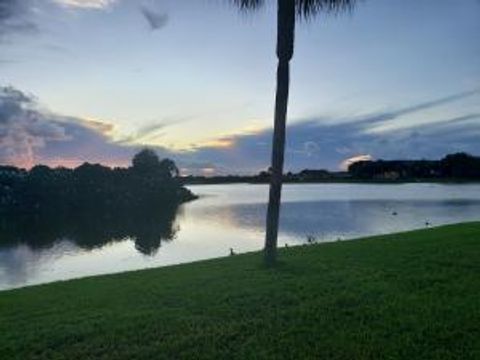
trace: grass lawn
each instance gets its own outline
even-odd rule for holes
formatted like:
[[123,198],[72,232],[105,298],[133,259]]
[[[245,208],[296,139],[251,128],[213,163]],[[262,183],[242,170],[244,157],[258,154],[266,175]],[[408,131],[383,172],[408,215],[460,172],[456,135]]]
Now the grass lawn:
[[470,223],[352,241],[282,249],[280,255],[281,265],[275,270],[267,270],[261,267],[261,254],[255,253],[179,266],[89,278],[10,291],[0,292],[0,359],[209,359],[213,358],[244,359],[480,359],[480,223]]

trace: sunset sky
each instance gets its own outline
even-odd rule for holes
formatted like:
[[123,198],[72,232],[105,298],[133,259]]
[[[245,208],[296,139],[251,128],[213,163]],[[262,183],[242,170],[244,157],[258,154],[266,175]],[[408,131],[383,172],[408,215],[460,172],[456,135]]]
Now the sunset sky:
[[[223,0],[0,0],[0,163],[28,167],[40,163],[56,166],[75,166],[85,161],[124,166],[128,164],[133,153],[143,146],[155,147],[160,155],[174,158],[185,173],[247,173],[260,171],[268,166],[275,85],[275,1],[267,1],[267,6],[255,13],[242,13]],[[352,13],[299,24],[292,75],[286,168],[295,171],[308,167],[338,169],[346,166],[351,158],[441,158],[447,153],[464,151],[480,156],[480,0],[366,0],[360,2]]]

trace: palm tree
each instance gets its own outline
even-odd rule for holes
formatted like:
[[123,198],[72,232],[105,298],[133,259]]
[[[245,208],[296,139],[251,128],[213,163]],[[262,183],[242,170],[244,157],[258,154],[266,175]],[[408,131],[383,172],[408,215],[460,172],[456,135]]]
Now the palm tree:
[[[353,8],[355,0],[278,0],[277,33],[277,55],[278,59],[273,140],[272,148],[270,188],[266,224],[266,234],[264,254],[265,263],[269,266],[276,264],[277,248],[277,241],[279,221],[283,171],[285,142],[286,120],[288,104],[290,73],[289,65],[294,53],[295,27],[296,18],[307,19],[323,12],[328,13],[336,13]],[[233,0],[233,2],[243,10],[251,10],[256,9],[263,5],[266,0]]]

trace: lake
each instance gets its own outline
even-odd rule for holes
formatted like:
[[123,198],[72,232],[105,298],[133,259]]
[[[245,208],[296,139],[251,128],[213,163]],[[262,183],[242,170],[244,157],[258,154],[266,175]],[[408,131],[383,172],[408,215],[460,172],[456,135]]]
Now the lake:
[[[60,280],[182,263],[228,255],[231,247],[236,253],[260,250],[263,245],[265,216],[268,191],[267,185],[230,184],[226,185],[200,185],[188,187],[201,198],[181,206],[175,214],[165,219],[162,214],[146,214],[144,221],[126,225],[110,222],[103,224],[85,225],[85,214],[77,226],[44,222],[40,224],[30,221],[4,222],[0,234],[0,290],[8,289]],[[304,244],[310,238],[318,242],[345,240],[368,235],[388,233],[458,222],[480,220],[480,184],[404,184],[388,185],[366,184],[291,184],[284,186],[279,239],[279,246]]]

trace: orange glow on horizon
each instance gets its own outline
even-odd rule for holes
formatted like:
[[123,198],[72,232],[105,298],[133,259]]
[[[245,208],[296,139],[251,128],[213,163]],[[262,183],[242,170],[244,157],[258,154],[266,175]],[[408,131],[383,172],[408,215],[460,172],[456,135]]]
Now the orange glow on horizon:
[[112,168],[119,167],[129,167],[132,163],[128,160],[120,160],[122,159],[108,160],[101,159],[95,160],[91,160],[79,158],[53,158],[49,159],[40,159],[34,162],[11,162],[11,165],[28,170],[37,165],[43,165],[47,166],[51,168],[64,168],[73,169],[85,163],[96,164]]

